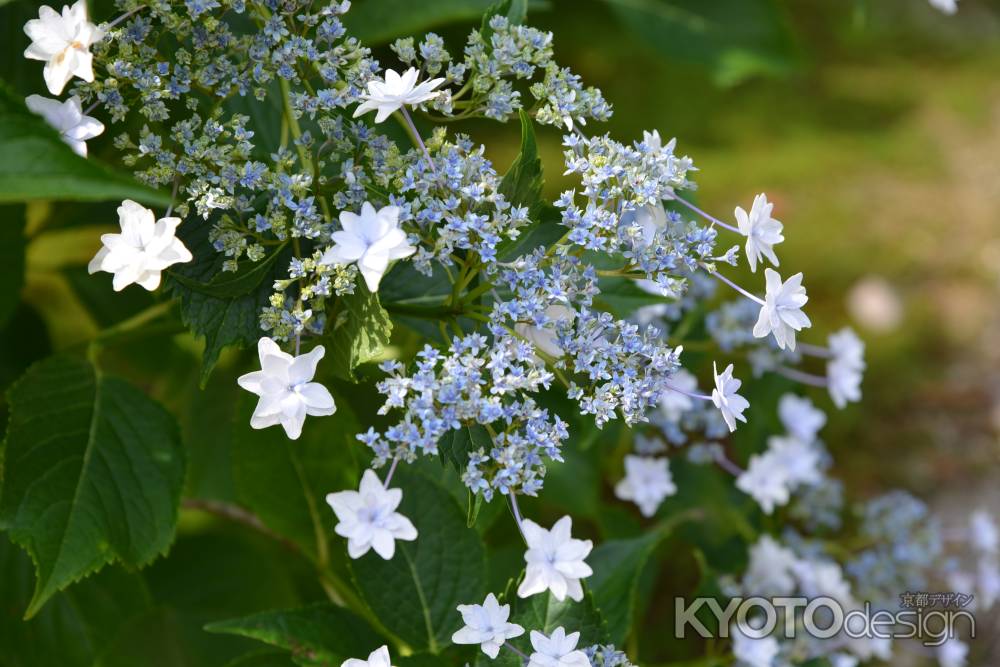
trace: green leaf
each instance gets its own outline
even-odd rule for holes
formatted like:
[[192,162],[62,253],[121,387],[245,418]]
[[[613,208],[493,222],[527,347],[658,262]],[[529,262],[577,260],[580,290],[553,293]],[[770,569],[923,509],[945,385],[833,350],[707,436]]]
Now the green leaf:
[[404,495],[399,511],[413,522],[419,533],[418,540],[409,542],[397,541],[394,558],[387,562],[372,551],[351,563],[355,581],[368,605],[385,626],[416,650],[426,649],[435,654],[450,643],[452,634],[463,624],[456,605],[481,601],[485,595],[486,577],[485,550],[479,535],[467,527],[465,514],[452,497],[437,481],[419,473],[398,471],[393,485],[403,489]]
[[299,546],[304,552],[314,559],[326,551],[336,518],[323,499],[327,493],[357,486],[360,465],[354,460],[363,446],[353,437],[362,429],[344,400],[337,400],[337,412],[331,416],[307,418],[301,437],[295,441],[289,440],[280,426],[255,431],[249,427],[250,416],[257,400],[255,396],[245,394],[238,411],[231,447],[234,480],[238,499],[259,517],[268,528]]
[[14,202],[38,199],[88,201],[119,200],[129,198],[152,205],[169,206],[170,195],[136,183],[130,176],[116,172],[92,159],[86,159],[75,154],[43,119],[27,110],[22,100],[0,82],[0,155],[4,156],[0,164],[0,202]]
[[543,185],[542,164],[538,154],[537,144],[531,120],[523,109],[519,111],[521,126],[521,150],[501,181],[498,189],[512,205],[524,206],[536,213],[541,200],[541,193]]
[[346,380],[355,381],[354,369],[359,365],[380,357],[384,349],[389,343],[392,330],[392,321],[385,309],[381,306],[378,294],[369,291],[364,281],[358,281],[353,294],[346,294],[338,298],[334,313],[331,317],[332,328],[323,339],[329,341],[329,357],[332,363],[331,367],[334,373]]
[[490,7],[493,0],[423,0],[417,3],[410,0],[367,0],[354,4],[343,20],[349,34],[370,45],[389,42],[396,37],[418,35],[432,28],[445,24],[478,19]]
[[115,637],[127,620],[145,610],[150,604],[149,594],[139,575],[116,568],[108,568],[57,595],[30,621],[21,620],[21,611],[28,605],[33,585],[33,567],[29,557],[0,535],[0,589],[3,593],[3,603],[0,607],[0,645],[4,649],[0,661],[6,667],[35,667],[41,665],[58,665],[62,667],[91,667],[97,654]]
[[0,527],[9,531],[11,540],[25,548],[35,563],[37,582],[26,616],[32,617],[55,592],[115,561],[137,569],[166,551],[173,537],[184,474],[184,457],[176,423],[160,405],[124,381],[104,376],[87,361],[57,356],[32,367],[9,393],[11,413],[5,444],[4,484],[0,493]]
[[475,424],[451,431],[442,438],[438,445],[439,455],[443,463],[451,463],[459,473],[465,473],[470,453],[480,449],[487,451],[493,448],[493,440],[484,426]]
[[645,306],[669,303],[668,299],[658,294],[652,294],[640,288],[633,279],[616,277],[614,278],[603,278],[600,282],[601,293],[595,297],[594,304],[596,308],[609,312],[617,318],[628,318],[634,315],[637,310]]
[[520,235],[515,240],[503,242],[498,249],[498,257],[500,261],[511,261],[540,247],[547,248],[559,241],[570,230],[561,223],[559,210],[554,207],[544,204],[538,207],[538,211],[532,224],[520,230]]
[[195,219],[178,228],[178,235],[195,257],[193,261],[179,265],[168,271],[164,284],[166,291],[180,298],[182,319],[192,332],[206,339],[202,362],[201,386],[204,386],[222,350],[230,345],[245,346],[254,345],[263,334],[259,326],[259,316],[261,309],[268,305],[274,281],[286,270],[290,253],[288,248],[281,248],[256,265],[245,265],[236,272],[227,275],[220,270],[225,258],[212,247],[209,239],[210,223]]
[[26,241],[24,234],[26,220],[24,205],[12,205],[8,206],[0,206],[0,326],[4,325],[12,315],[20,300],[20,293],[24,283]]
[[781,75],[791,71],[798,65],[798,56],[787,20],[775,0],[717,0],[713,2],[698,0],[604,0],[621,20],[630,32],[669,59],[706,65],[712,68],[717,82],[724,85],[734,85],[747,78],[758,75]]
[[328,603],[320,603],[297,609],[267,611],[249,616],[208,624],[205,629],[210,632],[235,634],[261,641],[290,651],[293,659],[297,664],[309,667],[320,667],[339,664],[348,658],[365,656],[386,642],[364,620],[347,610]]

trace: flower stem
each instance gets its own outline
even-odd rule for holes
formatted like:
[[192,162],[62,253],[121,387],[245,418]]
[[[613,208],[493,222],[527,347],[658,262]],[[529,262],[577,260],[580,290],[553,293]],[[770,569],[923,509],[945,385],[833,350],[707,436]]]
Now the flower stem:
[[519,656],[522,660],[527,661],[529,660],[529,656],[522,651],[517,648],[510,643],[505,641],[503,644],[503,646],[514,653]]
[[411,137],[423,152],[427,160],[432,172],[436,173],[435,167],[428,150],[425,145],[410,115],[407,110],[404,104],[400,109]]
[[664,383],[664,386],[669,390],[674,391],[683,395],[700,400],[711,401],[714,399],[709,395],[696,393],[687,391],[668,383]]
[[707,271],[712,275],[744,296],[764,307],[765,303],[763,300],[739,286],[716,271]]
[[739,234],[742,234],[738,228],[723,222],[705,212],[693,204],[675,195],[673,200],[688,208],[712,223],[714,225],[718,225],[726,229]]
[[107,25],[105,29],[109,30],[113,28],[133,15],[141,11],[147,7],[144,5],[136,8],[118,17],[112,21]]
[[522,517],[516,498],[516,494],[512,492],[508,492],[507,494],[511,511],[518,529],[526,545],[527,541],[522,525]]
[[777,373],[789,379],[811,386],[824,388],[828,387],[827,377],[810,374],[791,367],[781,366],[776,369]]
[[390,483],[398,464],[399,460],[398,456],[393,458],[392,462],[384,480],[384,488],[388,489]]
[[724,470],[736,477],[741,476],[745,471],[733,462],[723,453],[719,453],[715,458],[716,463]]
[[802,342],[798,342],[797,349],[804,353],[804,354],[816,357],[829,359],[833,357],[832,351],[826,347],[814,345]]

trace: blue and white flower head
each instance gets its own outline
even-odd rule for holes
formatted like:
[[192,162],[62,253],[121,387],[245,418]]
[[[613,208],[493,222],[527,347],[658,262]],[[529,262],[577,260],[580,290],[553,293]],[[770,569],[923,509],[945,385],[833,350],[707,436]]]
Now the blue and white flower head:
[[122,234],[105,234],[101,236],[102,247],[88,265],[88,272],[92,274],[101,271],[114,273],[113,289],[118,292],[134,282],[150,292],[159,287],[162,271],[172,265],[191,261],[193,256],[180,239],[176,238],[175,231],[182,221],[178,217],[168,217],[156,220],[152,211],[131,200],[124,200],[117,210]]
[[818,483],[822,480],[821,461],[821,453],[818,447],[812,443],[803,441],[795,437],[771,436],[768,440],[768,450],[767,455],[774,456],[785,471],[785,478],[789,487],[792,491],[800,485],[813,485]]
[[377,292],[381,280],[391,261],[408,257],[416,251],[415,247],[409,244],[406,234],[400,227],[400,209],[396,206],[387,206],[377,210],[367,201],[362,205],[360,215],[344,210],[340,215],[341,230],[333,232],[331,237],[334,245],[325,251],[320,261],[326,265],[356,263],[370,292]]
[[863,370],[841,359],[833,359],[826,364],[828,391],[833,402],[838,408],[843,409],[848,403],[860,401],[861,397],[861,391],[860,387],[863,375]]
[[530,634],[530,640],[534,650],[529,657],[527,667],[590,667],[590,661],[585,652],[576,648],[580,635],[579,631],[567,634],[564,628],[560,625],[548,636],[540,632],[532,630]]
[[417,530],[409,519],[396,511],[403,497],[402,489],[386,488],[372,469],[364,471],[358,491],[349,490],[326,494],[326,501],[339,519],[334,532],[348,539],[348,555],[355,560],[373,549],[382,559],[391,560],[395,552],[395,540],[412,541],[418,537]]
[[670,472],[668,459],[664,457],[650,457],[627,455],[624,460],[624,464],[626,476],[616,484],[614,491],[617,498],[634,502],[639,508],[643,516],[650,517],[654,515],[663,500],[677,491]]
[[98,120],[84,114],[79,97],[73,96],[63,102],[37,95],[30,95],[25,101],[27,108],[34,113],[43,117],[47,123],[59,133],[62,139],[74,152],[82,157],[87,157],[87,146],[85,142],[100,135],[104,132],[105,126]]
[[743,412],[750,406],[749,402],[742,396],[737,393],[743,382],[733,377],[733,364],[729,364],[725,370],[720,374],[714,361],[713,370],[715,385],[711,395],[713,403],[720,411],[730,432],[736,431],[736,421],[746,422]]
[[817,408],[808,398],[799,396],[788,392],[780,397],[778,405],[778,414],[780,420],[789,434],[805,443],[810,443],[816,440],[818,432],[825,426],[827,419],[826,414]]
[[774,245],[781,243],[784,239],[782,232],[783,227],[781,222],[771,217],[774,204],[768,202],[765,194],[761,193],[755,196],[750,212],[748,213],[741,207],[736,207],[734,213],[740,233],[746,237],[745,248],[745,254],[752,272],[756,272],[756,266],[761,257],[766,257],[772,265],[779,266],[779,261],[773,249]]
[[45,4],[38,9],[39,18],[27,21],[23,29],[32,42],[24,52],[24,58],[46,62],[43,73],[49,93],[59,96],[68,82],[75,76],[87,82],[94,82],[94,77],[90,47],[103,37],[101,30],[88,20],[86,0],[78,0],[71,6],[63,6],[61,14]]
[[500,605],[495,595],[490,592],[483,604],[459,605],[457,608],[461,615],[465,625],[453,634],[452,642],[458,644],[479,644],[483,652],[492,659],[496,658],[502,645],[509,639],[523,635],[525,629],[520,625],[508,622],[510,611],[510,604]]
[[428,101],[440,95],[441,91],[434,90],[446,80],[442,78],[436,78],[417,84],[419,71],[411,67],[401,74],[391,69],[386,70],[382,79],[375,78],[367,84],[368,92],[361,96],[363,100],[352,116],[357,117],[371,111],[377,111],[374,123],[381,123],[393,113],[406,105],[415,106]]
[[544,311],[544,323],[537,325],[520,322],[515,325],[514,329],[517,334],[529,342],[546,355],[556,358],[564,356],[564,352],[558,343],[558,335],[557,328],[561,322],[570,322],[576,317],[576,313],[569,307],[558,304],[554,304],[547,307]]
[[335,413],[336,405],[329,391],[321,384],[312,381],[319,361],[323,358],[325,351],[324,346],[318,345],[304,355],[294,356],[285,352],[271,338],[263,337],[258,341],[258,351],[261,369],[238,377],[239,386],[260,397],[250,421],[251,428],[260,429],[280,424],[289,438],[295,440],[300,436],[306,416],[327,416]]
[[592,541],[575,539],[571,537],[572,519],[565,515],[555,523],[551,530],[546,530],[531,520],[525,519],[521,521],[521,528],[528,547],[524,555],[526,566],[524,578],[517,591],[518,596],[524,598],[548,591],[558,600],[562,601],[567,597],[575,601],[583,600],[583,590],[580,580],[590,576],[594,571],[583,561],[593,548]]
[[780,648],[777,640],[774,636],[756,637],[757,632],[747,627],[734,624],[729,631],[733,642],[733,652],[738,665],[742,667],[775,667]]
[[772,334],[780,349],[788,348],[795,351],[795,333],[812,325],[802,308],[808,301],[805,289],[802,285],[803,273],[797,273],[784,282],[776,271],[765,268],[766,289],[765,298],[752,334],[759,339]]
[[384,645],[372,652],[366,660],[353,658],[348,659],[341,663],[341,667],[391,667],[391,658],[387,646]]

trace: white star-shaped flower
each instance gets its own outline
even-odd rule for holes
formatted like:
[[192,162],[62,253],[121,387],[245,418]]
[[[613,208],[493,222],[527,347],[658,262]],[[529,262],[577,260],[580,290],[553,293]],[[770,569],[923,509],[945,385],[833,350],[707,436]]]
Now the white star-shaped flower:
[[793,569],[797,559],[794,553],[780,544],[769,535],[764,535],[750,548],[748,568],[743,577],[743,586],[747,594],[765,596],[787,596],[794,592],[796,586]]
[[803,276],[801,272],[794,275],[784,282],[776,271],[769,268],[765,270],[766,288],[764,303],[761,307],[758,320],[753,329],[753,335],[758,338],[763,338],[772,333],[780,349],[795,349],[795,335],[797,331],[811,326],[811,322],[802,310],[808,299],[805,288],[801,285]]
[[713,361],[713,372],[716,386],[712,393],[712,400],[714,404],[720,411],[731,433],[736,430],[736,420],[746,423],[743,413],[749,406],[749,402],[743,397],[737,393],[743,382],[733,377],[733,364],[730,364],[720,375]]
[[390,261],[408,257],[416,251],[415,247],[409,244],[405,233],[399,226],[400,209],[395,206],[387,206],[377,210],[368,202],[364,202],[360,215],[347,211],[341,212],[339,217],[342,229],[332,233],[333,246],[327,249],[322,256],[321,262],[328,265],[356,263],[370,291],[376,292]]
[[781,466],[785,469],[785,476],[789,487],[793,489],[800,485],[813,485],[819,483],[823,477],[820,468],[820,451],[811,443],[804,442],[794,437],[770,436],[768,440],[768,453],[776,457]]
[[239,386],[261,397],[249,422],[252,428],[259,429],[280,424],[289,438],[296,439],[300,436],[306,416],[327,416],[335,413],[336,405],[329,391],[321,384],[312,381],[319,361],[324,357],[325,349],[319,344],[306,354],[295,357],[281,350],[277,343],[270,338],[264,337],[258,340],[259,358],[262,370],[249,373],[238,378]]
[[526,566],[525,576],[517,591],[519,596],[523,598],[549,590],[557,600],[563,601],[568,595],[575,602],[583,599],[583,591],[580,579],[592,575],[592,569],[583,560],[591,552],[593,545],[590,540],[572,539],[571,534],[571,518],[565,515],[555,523],[551,530],[547,530],[530,520],[522,520],[521,525],[528,548],[524,555]]
[[740,490],[754,498],[766,514],[772,514],[774,507],[786,504],[790,497],[790,482],[787,471],[778,458],[773,452],[768,451],[763,454],[751,456],[747,470],[736,479],[736,487]]
[[510,605],[500,605],[494,594],[489,593],[482,605],[459,605],[457,609],[461,613],[465,626],[453,634],[452,641],[457,644],[480,644],[482,651],[492,659],[496,658],[502,645],[508,639],[520,636],[525,632],[522,626],[508,622],[510,611]]
[[563,356],[564,352],[557,342],[556,323],[562,320],[573,320],[577,314],[572,309],[562,305],[556,304],[547,307],[544,311],[546,321],[539,326],[522,322],[514,325],[515,333],[534,345],[537,349],[550,356],[556,358]]
[[841,359],[835,359],[828,362],[826,368],[827,388],[832,400],[837,407],[843,409],[849,402],[858,402],[861,398],[860,384],[862,380],[863,370]]
[[780,650],[777,640],[772,636],[758,638],[750,636],[751,630],[747,627],[742,627],[734,625],[730,632],[733,642],[733,652],[738,664],[747,667],[773,667]]
[[154,290],[160,285],[161,271],[174,264],[191,261],[194,257],[175,234],[176,228],[181,222],[180,218],[173,217],[163,218],[157,221],[152,211],[131,200],[124,200],[118,210],[121,234],[102,234],[101,239],[103,246],[88,265],[88,272],[92,274],[102,270],[114,274],[113,290],[120,291],[130,284],[135,283],[150,291]]
[[86,140],[97,137],[104,132],[105,127],[99,120],[83,114],[80,98],[74,96],[63,102],[37,95],[31,95],[25,99],[27,108],[32,112],[43,117],[47,123],[60,133],[63,141],[77,154],[83,157],[87,156]]
[[665,498],[677,492],[669,467],[668,459],[664,457],[657,458],[626,455],[624,462],[626,476],[615,485],[615,494],[619,499],[632,501],[638,506],[643,516],[650,517],[654,515],[659,506]]
[[326,500],[335,513],[339,521],[335,528],[336,533],[348,539],[348,555],[356,560],[372,549],[385,560],[393,559],[395,551],[395,540],[411,541],[417,539],[418,531],[408,518],[395,511],[404,496],[399,488],[386,489],[373,470],[364,471],[358,491],[350,490],[327,494]]
[[387,646],[384,645],[377,649],[370,654],[367,660],[352,658],[346,660],[342,662],[341,667],[392,667],[390,655]]
[[96,25],[89,22],[85,0],[78,0],[71,6],[63,6],[61,15],[51,7],[43,5],[39,9],[39,18],[27,21],[23,29],[32,42],[24,52],[25,58],[47,62],[42,73],[49,92],[59,96],[72,77],[76,76],[87,82],[94,82],[94,76],[90,46],[101,39],[102,33]]
[[954,15],[958,10],[958,0],[929,0],[932,7],[948,15]]
[[538,631],[531,631],[530,638],[534,651],[530,656],[527,667],[590,667],[590,662],[586,654],[581,650],[575,649],[580,637],[579,631],[567,634],[562,626],[555,629],[549,637]]
[[789,434],[801,441],[807,443],[814,442],[818,433],[826,423],[827,416],[820,410],[807,398],[788,393],[781,397],[778,404],[778,411],[779,417]]
[[828,336],[827,342],[833,360],[864,371],[866,366],[864,358],[865,352],[865,344],[850,327],[845,327],[840,330]]
[[392,113],[406,105],[416,105],[437,97],[442,92],[434,90],[446,80],[442,78],[436,78],[417,84],[418,69],[410,67],[401,75],[394,70],[386,69],[383,79],[374,79],[367,84],[368,93],[362,95],[363,102],[358,106],[352,116],[356,117],[373,110],[377,110],[375,122],[380,123],[387,119]]
[[749,214],[741,207],[736,207],[735,214],[739,231],[746,237],[745,253],[752,272],[756,272],[756,266],[761,257],[765,257],[775,266],[779,265],[778,259],[772,247],[785,239],[782,234],[783,224],[770,216],[774,205],[768,202],[764,193],[756,195]]

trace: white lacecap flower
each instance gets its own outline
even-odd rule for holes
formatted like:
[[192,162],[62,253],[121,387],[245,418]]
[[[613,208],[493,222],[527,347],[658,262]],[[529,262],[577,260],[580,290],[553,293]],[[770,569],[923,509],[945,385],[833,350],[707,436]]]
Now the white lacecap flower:
[[670,472],[668,459],[664,457],[647,457],[627,455],[624,461],[626,476],[615,485],[615,495],[620,499],[635,502],[643,516],[649,517],[653,516],[664,499],[677,491]]
[[95,118],[84,115],[79,97],[73,96],[63,102],[37,95],[31,95],[25,99],[27,108],[34,113],[43,117],[47,123],[59,133],[63,141],[77,154],[83,157],[87,157],[87,146],[85,142],[100,135],[104,132],[105,126]]
[[738,664],[747,667],[773,667],[780,650],[777,640],[772,636],[757,637],[759,633],[748,627],[734,624],[731,628],[730,633],[733,643],[733,652]]
[[277,343],[270,338],[264,337],[258,340],[258,352],[261,369],[238,377],[239,386],[260,397],[250,422],[252,428],[259,429],[280,424],[289,438],[296,439],[300,436],[306,416],[327,416],[335,413],[336,405],[329,391],[320,383],[312,382],[318,363],[326,353],[323,346],[316,346],[305,355],[293,356],[281,350]]
[[124,200],[118,210],[121,234],[102,234],[101,239],[103,246],[88,265],[88,272],[92,274],[101,271],[114,273],[113,289],[118,292],[130,284],[135,283],[150,291],[155,290],[160,284],[162,270],[174,264],[191,261],[193,257],[182,241],[175,236],[176,229],[181,222],[181,218],[169,217],[156,220],[152,211],[131,200]]
[[841,653],[837,652],[827,656],[827,659],[830,664],[830,667],[857,667],[859,663],[859,659],[852,655],[845,653]]
[[739,231],[746,237],[745,248],[745,253],[752,272],[756,272],[756,266],[761,257],[765,257],[775,266],[779,266],[779,261],[772,247],[785,239],[782,234],[783,224],[770,216],[774,205],[768,202],[765,194],[761,193],[755,197],[749,214],[741,207],[736,207],[735,214]]
[[760,310],[758,320],[753,329],[753,336],[761,339],[772,333],[780,349],[795,349],[795,333],[812,325],[809,319],[802,310],[808,299],[805,288],[801,286],[803,274],[797,273],[784,282],[776,271],[769,268],[765,270],[766,289],[764,302]]
[[954,15],[958,10],[958,0],[929,0],[930,5],[943,13],[950,15]]
[[559,626],[549,636],[537,631],[531,631],[530,639],[534,652],[530,655],[527,667],[590,667],[590,662],[586,654],[581,650],[576,649],[580,635],[579,631],[567,634],[564,628]]
[[23,30],[32,41],[24,52],[24,58],[46,62],[43,74],[49,93],[59,95],[73,76],[92,83],[94,79],[90,46],[101,39],[102,34],[98,27],[89,21],[85,0],[78,0],[71,6],[63,6],[61,14],[51,7],[43,5],[39,9],[39,18],[27,21]]
[[770,436],[768,440],[768,453],[776,457],[779,463],[785,470],[785,476],[790,489],[793,490],[800,485],[813,485],[819,483],[822,479],[820,451],[811,442],[805,442],[794,437]]
[[820,410],[807,398],[788,393],[779,398],[778,409],[779,418],[790,435],[805,443],[815,442],[818,432],[826,425],[827,416]]
[[944,641],[936,650],[936,656],[940,667],[965,667],[969,650],[968,645],[960,640],[952,638]]
[[592,575],[592,569],[583,561],[593,548],[592,541],[571,538],[572,525],[570,516],[564,516],[555,523],[551,530],[546,530],[531,520],[525,519],[520,522],[528,548],[524,555],[526,566],[525,574],[517,592],[522,599],[549,590],[560,602],[568,596],[577,602],[583,599],[583,591],[580,580]]
[[846,609],[854,609],[858,606],[851,592],[850,584],[843,575],[843,571],[837,563],[831,561],[812,559],[800,559],[792,566],[799,584],[799,591],[807,597],[814,598],[826,596],[840,603]]
[[411,67],[401,75],[394,70],[386,69],[383,79],[374,79],[367,84],[368,92],[362,95],[363,102],[358,106],[353,115],[356,117],[373,110],[377,111],[375,122],[380,123],[387,119],[392,113],[406,105],[417,105],[436,97],[442,92],[434,90],[446,80],[442,78],[436,78],[417,84],[419,71]]
[[391,667],[391,659],[387,646],[384,645],[372,652],[366,660],[353,658],[348,659],[341,663],[341,667]]
[[372,549],[385,560],[393,559],[395,551],[395,540],[411,541],[417,539],[418,531],[408,518],[396,511],[403,497],[402,490],[397,488],[386,489],[373,470],[365,470],[358,491],[349,490],[327,494],[326,500],[335,513],[339,521],[335,528],[336,533],[348,539],[348,555],[356,560]]
[[559,321],[566,320],[572,321],[576,315],[575,311],[563,305],[554,304],[547,307],[544,312],[547,322],[542,326],[537,326],[523,322],[515,324],[515,333],[528,341],[543,353],[556,358],[563,356],[564,352],[557,342],[556,326]]
[[677,422],[683,414],[693,409],[695,400],[688,394],[698,393],[697,379],[692,373],[682,368],[670,376],[670,385],[681,391],[667,389],[661,395],[659,403],[660,412],[668,422]]
[[1000,548],[1000,533],[995,522],[990,514],[984,510],[980,509],[971,514],[969,524],[969,542],[977,552],[985,554],[996,554]]
[[828,361],[826,369],[827,388],[833,402],[838,408],[843,409],[848,403],[860,401],[861,397],[861,391],[860,387],[864,370],[838,359]]
[[1000,561],[994,556],[984,556],[979,559],[976,571],[976,583],[977,593],[976,600],[983,609],[990,609],[1000,597]]
[[715,388],[712,393],[712,400],[714,404],[720,411],[731,433],[736,430],[736,421],[747,422],[742,413],[749,407],[749,402],[743,397],[737,393],[742,384],[740,380],[733,377],[733,364],[730,364],[720,375],[713,361],[713,371],[715,382]]
[[865,344],[850,327],[845,327],[840,330],[828,336],[827,342],[832,361],[838,363],[861,370],[865,369]]
[[494,594],[490,592],[482,605],[459,605],[457,608],[461,615],[465,625],[453,634],[452,641],[457,644],[480,644],[482,651],[492,659],[496,658],[502,645],[509,639],[520,636],[525,632],[522,626],[508,622],[510,611],[510,605],[500,605]]
[[793,571],[797,558],[793,552],[780,544],[769,535],[763,535],[749,550],[749,564],[743,578],[743,586],[747,594],[763,596],[786,596],[792,594],[796,587]]
[[320,260],[327,265],[356,263],[370,291],[376,292],[390,261],[404,258],[413,254],[417,249],[408,242],[405,232],[399,226],[400,209],[395,206],[387,206],[377,210],[368,202],[364,202],[360,215],[345,210],[339,217],[342,229],[331,234],[334,245],[326,250]]
[[790,497],[790,485],[787,470],[773,452],[769,451],[764,453],[751,456],[747,469],[736,479],[736,487],[740,490],[754,498],[766,514],[771,514],[775,506],[785,505]]

